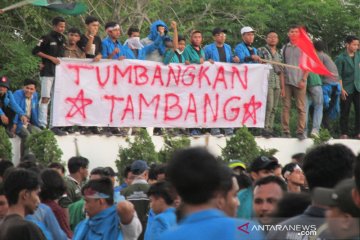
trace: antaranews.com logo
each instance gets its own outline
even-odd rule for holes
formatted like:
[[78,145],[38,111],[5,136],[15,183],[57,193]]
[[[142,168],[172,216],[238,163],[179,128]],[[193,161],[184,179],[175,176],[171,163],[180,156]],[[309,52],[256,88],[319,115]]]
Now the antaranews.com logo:
[[248,234],[253,231],[259,231],[268,232],[272,231],[281,232],[289,232],[296,233],[297,235],[306,236],[316,236],[317,232],[317,230],[316,225],[267,225],[255,224],[251,226],[250,227],[250,222],[248,222],[238,227],[238,230]]

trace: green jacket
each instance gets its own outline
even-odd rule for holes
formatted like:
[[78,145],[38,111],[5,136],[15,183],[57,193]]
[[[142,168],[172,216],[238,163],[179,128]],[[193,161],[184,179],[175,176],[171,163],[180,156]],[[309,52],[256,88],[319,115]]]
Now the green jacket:
[[188,62],[193,63],[200,64],[200,58],[203,58],[205,61],[205,53],[202,47],[199,52],[194,49],[192,45],[187,45],[183,53],[183,55],[186,61],[190,61]]
[[342,53],[336,58],[335,63],[337,67],[339,74],[339,79],[342,80],[343,87],[348,94],[352,94],[355,90],[356,89],[359,93],[360,91],[360,53],[359,51],[355,53],[355,55],[354,59],[353,59],[345,52]]

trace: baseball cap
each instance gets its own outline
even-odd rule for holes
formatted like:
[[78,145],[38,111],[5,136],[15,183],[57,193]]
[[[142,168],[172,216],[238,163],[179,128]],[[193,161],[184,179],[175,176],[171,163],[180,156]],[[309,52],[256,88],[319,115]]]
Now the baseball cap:
[[10,80],[5,76],[1,76],[0,79],[0,86],[5,87],[8,89],[10,88]]
[[339,183],[332,189],[319,187],[314,189],[313,198],[316,203],[322,205],[336,207],[342,211],[351,215],[354,217],[360,217],[360,209],[355,204],[352,197],[352,189],[355,188],[355,183],[353,179],[345,179]]
[[214,28],[212,32],[212,35],[215,36],[216,34],[225,33],[225,35],[228,31],[225,29],[224,29],[217,27],[218,28]]
[[251,32],[255,32],[255,30],[249,26],[244,26],[246,27],[241,28],[241,35],[243,35],[245,33]]
[[264,156],[260,156],[256,158],[250,163],[249,170],[252,172],[256,172],[265,169],[274,169],[277,165],[278,167],[278,161],[275,159],[271,159],[268,157]]
[[229,164],[228,165],[229,168],[234,169],[238,167],[242,168],[242,169],[246,170],[246,166],[245,163],[241,162],[243,161],[237,160],[230,160]]
[[131,165],[131,172],[135,175],[139,175],[143,173],[144,171],[149,169],[148,164],[143,160],[135,160]]

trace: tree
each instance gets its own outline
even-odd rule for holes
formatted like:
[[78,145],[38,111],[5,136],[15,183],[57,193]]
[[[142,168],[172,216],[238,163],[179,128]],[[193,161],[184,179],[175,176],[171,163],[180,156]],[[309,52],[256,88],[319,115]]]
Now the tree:
[[12,160],[12,146],[8,136],[6,132],[4,127],[0,127],[0,159]]
[[32,134],[29,136],[25,143],[26,149],[29,149],[30,152],[34,154],[38,162],[44,164],[45,166],[52,162],[57,162],[61,163],[61,157],[63,153],[59,147],[57,143],[57,141],[53,132],[49,130],[44,130],[40,132]]
[[190,147],[190,144],[191,142],[189,138],[183,136],[176,138],[175,138],[165,135],[164,138],[164,144],[163,148],[159,151],[159,162],[165,163],[171,159],[173,157],[172,156],[176,150],[182,149]]

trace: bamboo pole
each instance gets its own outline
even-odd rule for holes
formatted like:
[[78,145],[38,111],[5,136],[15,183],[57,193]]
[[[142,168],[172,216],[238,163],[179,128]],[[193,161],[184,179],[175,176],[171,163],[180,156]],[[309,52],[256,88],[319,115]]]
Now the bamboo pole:
[[25,0],[21,1],[17,3],[11,5],[0,10],[2,12],[4,12],[18,8],[19,8],[26,5],[31,4],[32,0]]
[[263,62],[267,63],[281,66],[285,67],[290,68],[301,70],[301,68],[297,66],[286,64],[270,60],[263,59],[259,59]]

